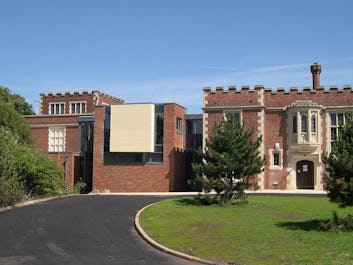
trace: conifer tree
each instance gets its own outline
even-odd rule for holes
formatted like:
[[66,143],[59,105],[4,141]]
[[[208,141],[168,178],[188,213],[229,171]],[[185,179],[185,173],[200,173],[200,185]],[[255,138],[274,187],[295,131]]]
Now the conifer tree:
[[353,206],[353,124],[352,115],[348,115],[346,118],[346,124],[340,128],[337,139],[334,143],[330,154],[324,153],[322,160],[325,165],[326,173],[324,176],[324,182],[325,188],[328,192],[328,196],[330,201],[338,203],[342,207],[349,206]]
[[217,194],[216,198],[225,203],[232,203],[236,198],[244,199],[245,195],[244,190],[253,187],[257,187],[257,183],[253,179],[255,175],[263,171],[263,167],[265,163],[265,158],[260,155],[259,150],[262,140],[261,136],[255,139],[253,136],[255,130],[247,128],[242,124],[234,119],[233,115],[227,115],[227,117],[218,124],[213,127],[210,137],[205,144],[205,150],[201,153],[202,161],[192,165],[197,176],[195,182],[200,183],[205,193],[215,189]]

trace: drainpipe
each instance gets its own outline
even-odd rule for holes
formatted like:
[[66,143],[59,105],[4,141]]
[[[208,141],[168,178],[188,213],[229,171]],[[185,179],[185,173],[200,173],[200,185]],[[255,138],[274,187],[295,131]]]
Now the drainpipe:
[[66,184],[68,184],[67,181],[67,168],[68,158],[70,157],[66,156],[65,155],[63,164],[64,168],[64,179]]

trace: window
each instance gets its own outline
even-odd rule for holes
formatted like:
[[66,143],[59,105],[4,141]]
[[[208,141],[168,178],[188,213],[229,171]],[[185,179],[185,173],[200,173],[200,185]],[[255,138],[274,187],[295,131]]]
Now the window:
[[337,138],[342,126],[345,124],[345,119],[347,118],[347,114],[343,113],[331,113],[330,116],[330,131],[331,149],[333,144]]
[[312,114],[311,119],[311,133],[316,133],[317,128],[316,123],[316,115],[314,114]]
[[302,133],[306,133],[307,131],[307,117],[304,113],[301,117],[301,131]]
[[49,114],[52,115],[57,115],[64,114],[65,112],[65,103],[49,103]]
[[281,149],[276,147],[273,149],[269,149],[270,161],[269,169],[272,170],[279,170],[283,168],[282,161],[282,159],[283,149]]
[[293,116],[292,125],[293,129],[293,133],[297,133],[297,116]]
[[177,133],[181,134],[182,132],[182,119],[178,117],[176,119],[176,127]]
[[240,122],[241,120],[241,113],[239,112],[229,112],[224,114],[226,115],[224,116],[229,116],[237,122]]
[[65,127],[53,127],[49,128],[49,144],[48,151],[51,152],[64,152],[65,150]]
[[86,113],[86,102],[71,102],[70,105],[70,113],[73,114],[77,114]]
[[280,153],[278,152],[274,152],[273,155],[273,165],[276,166],[280,166]]

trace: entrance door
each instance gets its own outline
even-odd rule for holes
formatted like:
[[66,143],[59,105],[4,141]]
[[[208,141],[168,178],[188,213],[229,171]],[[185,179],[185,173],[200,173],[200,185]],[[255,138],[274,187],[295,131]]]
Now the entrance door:
[[300,189],[314,189],[314,163],[311,161],[305,160],[303,160],[296,163],[296,178],[297,188]]

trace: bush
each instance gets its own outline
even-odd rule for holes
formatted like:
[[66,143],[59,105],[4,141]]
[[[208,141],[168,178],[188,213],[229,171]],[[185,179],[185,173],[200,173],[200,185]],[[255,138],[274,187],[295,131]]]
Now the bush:
[[22,188],[20,184],[20,183],[16,177],[12,177],[7,179],[0,178],[0,207],[10,206],[14,206],[18,201],[20,201],[22,193]]
[[17,137],[4,128],[0,128],[0,206],[12,205],[18,201],[22,195],[28,195],[31,197],[39,197],[56,195],[64,193],[66,188],[62,169],[58,167],[57,163],[45,154],[39,152],[29,145],[22,144],[18,144]]
[[333,217],[332,221],[327,222],[319,224],[322,231],[328,231],[347,232],[352,232],[353,230],[353,216],[349,214],[345,217],[343,218],[339,218],[337,212],[335,211],[333,211]]
[[19,175],[20,181],[24,184],[25,192],[31,196],[38,197],[56,195],[64,193],[65,189],[65,183],[63,175],[63,170],[59,168],[56,162],[45,154],[37,152],[30,148],[26,147],[20,147],[17,151],[16,167]]

